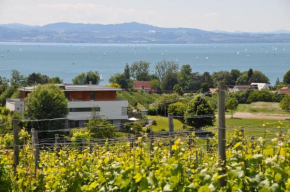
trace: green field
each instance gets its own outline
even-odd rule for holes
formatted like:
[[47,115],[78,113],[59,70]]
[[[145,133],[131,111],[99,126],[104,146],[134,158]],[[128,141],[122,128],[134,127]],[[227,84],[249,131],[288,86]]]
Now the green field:
[[256,103],[246,104],[239,104],[236,112],[244,112],[257,114],[272,115],[277,115],[290,116],[290,113],[281,109],[279,105],[279,103],[271,102],[254,102]]
[[[168,131],[169,127],[168,129],[168,119],[167,117],[159,116],[147,116],[148,118],[152,118],[151,119],[156,121],[157,123],[157,125],[152,125],[153,131],[157,132],[162,130],[163,129],[167,131]],[[182,130],[183,128],[183,124],[180,120],[174,119],[173,121],[174,125],[174,129],[177,130]]]

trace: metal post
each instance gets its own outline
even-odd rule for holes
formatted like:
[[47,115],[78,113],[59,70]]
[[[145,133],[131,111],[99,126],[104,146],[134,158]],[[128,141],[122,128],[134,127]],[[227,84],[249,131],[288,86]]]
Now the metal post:
[[14,176],[16,176],[17,171],[17,167],[19,164],[19,144],[18,127],[18,118],[16,117],[15,116],[12,122],[13,122],[13,130],[14,146]]
[[[218,152],[222,167],[221,166],[221,171],[219,171],[219,175],[224,175],[226,172],[225,168],[226,164],[226,154],[225,150],[226,142],[226,132],[225,127],[226,129],[225,122],[225,91],[226,89],[225,84],[224,82],[220,82],[218,86]],[[219,181],[220,187],[222,187],[226,186],[226,182],[225,177],[221,177]]]
[[37,170],[39,166],[39,156],[40,150],[39,152],[38,137],[38,131],[36,131],[33,127],[31,130],[32,139],[32,143],[34,150],[35,167],[34,177],[36,178],[37,172]]
[[173,156],[174,152],[172,149],[172,147],[174,143],[174,129],[173,118],[173,114],[171,113],[168,114],[169,130],[169,135],[170,143],[169,141],[170,147],[170,156]]

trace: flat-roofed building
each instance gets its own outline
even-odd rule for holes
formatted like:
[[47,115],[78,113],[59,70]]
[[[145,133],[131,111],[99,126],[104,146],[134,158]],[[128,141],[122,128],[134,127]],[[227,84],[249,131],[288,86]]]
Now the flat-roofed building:
[[[120,128],[121,122],[123,120],[128,120],[127,108],[128,109],[128,100],[122,100],[117,98],[117,91],[121,91],[121,89],[109,87],[98,85],[78,85],[60,84],[59,87],[63,90],[65,95],[68,100],[69,113],[67,117],[69,127],[84,127],[84,124],[90,119],[92,108],[95,107],[98,114],[108,120],[113,124]],[[24,87],[19,89],[20,91],[20,99],[6,99],[6,107],[12,111],[15,111],[23,115],[25,110],[24,106],[25,102],[25,99],[31,91],[33,91],[35,87]]]

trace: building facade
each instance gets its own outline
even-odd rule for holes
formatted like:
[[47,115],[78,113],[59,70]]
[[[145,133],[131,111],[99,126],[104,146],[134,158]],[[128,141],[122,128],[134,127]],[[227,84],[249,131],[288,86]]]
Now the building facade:
[[[95,107],[98,115],[109,121],[114,124],[119,128],[121,127],[121,122],[128,119],[127,108],[128,110],[128,101],[124,100],[116,99],[117,91],[122,91],[120,89],[98,85],[70,85],[62,84],[58,86],[63,90],[65,95],[68,100],[69,113],[67,117],[68,121],[68,127],[72,128],[75,127],[84,127],[84,125],[90,118],[92,110]],[[6,108],[10,109],[11,111],[15,111],[23,115],[25,110],[25,99],[28,95],[36,87],[24,87],[19,89],[20,91],[20,99],[6,99]]]

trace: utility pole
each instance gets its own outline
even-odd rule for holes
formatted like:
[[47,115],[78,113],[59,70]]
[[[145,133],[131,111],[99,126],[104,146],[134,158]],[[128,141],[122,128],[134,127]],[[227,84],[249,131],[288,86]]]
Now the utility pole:
[[[225,150],[226,142],[226,135],[225,116],[225,89],[226,91],[225,83],[223,82],[219,82],[218,89],[218,153],[221,165],[221,170],[219,171],[219,175],[225,175],[226,171],[225,169],[226,165],[226,154]],[[226,186],[226,181],[225,177],[221,177],[219,180],[219,184],[221,188],[222,187]]]

